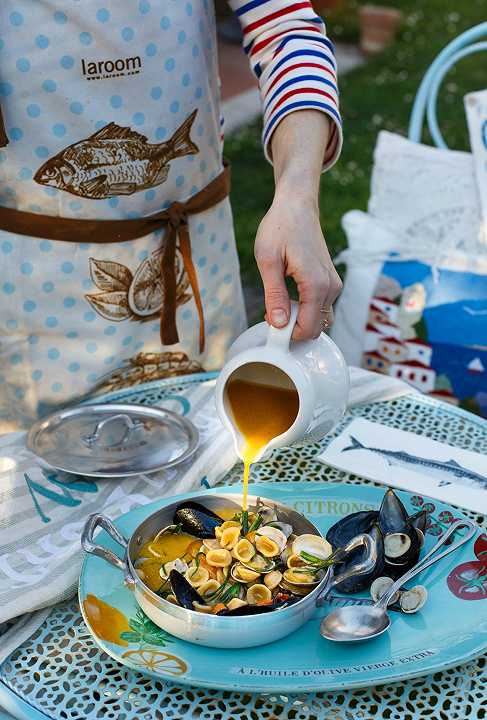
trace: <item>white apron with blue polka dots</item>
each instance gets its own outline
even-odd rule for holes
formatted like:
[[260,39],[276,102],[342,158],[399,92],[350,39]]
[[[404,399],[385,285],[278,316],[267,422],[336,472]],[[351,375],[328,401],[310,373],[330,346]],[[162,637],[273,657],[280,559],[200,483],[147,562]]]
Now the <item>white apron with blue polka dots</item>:
[[[0,151],[0,205],[21,210],[69,218],[119,219],[149,215],[197,193],[222,171],[217,63],[212,2],[171,0],[2,0],[0,11],[0,99],[9,145]],[[206,331],[205,350],[199,353],[198,320],[193,294],[181,264],[177,279],[177,345],[162,346],[159,333],[161,294],[157,252],[161,241],[158,233],[125,243],[109,244],[65,243],[0,232],[0,422],[5,427],[22,426],[60,404],[74,400],[95,389],[108,390],[183,373],[215,369],[221,366],[228,343],[246,326],[230,207],[228,198],[211,209],[189,218],[192,253],[202,297]]]

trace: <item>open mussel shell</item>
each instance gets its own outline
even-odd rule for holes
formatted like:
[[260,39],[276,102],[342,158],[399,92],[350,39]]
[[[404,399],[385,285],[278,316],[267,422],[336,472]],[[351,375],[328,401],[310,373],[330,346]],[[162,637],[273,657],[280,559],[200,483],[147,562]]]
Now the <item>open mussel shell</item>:
[[400,593],[399,602],[401,609],[404,613],[411,614],[420,610],[426,603],[428,595],[427,589],[422,584]]
[[358,535],[369,532],[378,519],[379,511],[371,510],[356,512],[344,517],[332,526],[328,531],[326,535],[326,539],[332,546],[334,550],[344,546]]
[[[378,524],[374,524],[368,532],[368,534],[375,549],[377,560],[373,569],[367,573],[353,576],[336,585],[336,591],[344,593],[352,593],[359,592],[369,587],[372,581],[376,578],[384,574],[385,562],[383,538]],[[359,547],[352,551],[340,565],[340,571],[345,571],[354,566],[362,563],[367,552],[365,547]]]
[[202,597],[181,573],[174,569],[172,569],[169,574],[169,581],[174,595],[179,605],[184,608],[190,610],[194,610],[193,602],[199,603],[199,605],[207,605]]
[[385,572],[384,574],[395,579],[399,577],[418,561],[421,547],[420,538],[416,529],[411,522],[403,504],[393,490],[389,489],[385,494],[379,512],[379,524],[384,540]]
[[201,504],[191,501],[186,501],[176,508],[173,518],[173,523],[181,525],[182,529],[189,534],[201,539],[210,538],[215,538],[215,528],[223,523],[223,519]]
[[425,510],[421,510],[415,514],[410,516],[409,520],[415,528],[419,538],[420,542],[420,547],[423,547],[425,539],[426,528],[428,520],[428,512]]
[[218,616],[247,616],[256,615],[273,611],[277,609],[281,606],[273,603],[268,605],[252,605],[246,604],[231,610],[228,609],[222,610],[217,613]]

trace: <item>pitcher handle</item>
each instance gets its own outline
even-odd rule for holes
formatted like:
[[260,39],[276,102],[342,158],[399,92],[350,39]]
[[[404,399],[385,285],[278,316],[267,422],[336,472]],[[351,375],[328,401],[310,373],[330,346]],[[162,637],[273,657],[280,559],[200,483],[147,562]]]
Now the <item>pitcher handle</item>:
[[127,571],[126,561],[120,558],[112,551],[94,542],[94,535],[95,531],[98,527],[102,527],[124,550],[124,556],[126,555],[128,546],[128,541],[118,530],[108,517],[100,513],[96,513],[89,516],[82,532],[81,539],[81,546],[86,553],[92,554],[97,556],[108,562],[112,565],[125,572]]
[[355,563],[347,569],[336,575],[332,567],[325,577],[324,585],[316,601],[316,606],[320,607],[326,602],[326,598],[330,590],[335,586],[353,576],[364,574],[371,571],[375,567],[377,560],[377,549],[371,538],[368,534],[364,533],[356,536],[343,547],[339,556],[342,560],[351,552],[357,548],[363,546],[365,547],[365,557],[359,562]]
[[291,308],[290,317],[287,325],[281,328],[277,328],[269,324],[269,329],[268,327],[266,345],[269,346],[277,347],[285,351],[289,349],[291,338],[296,323],[299,306],[298,302],[291,300]]

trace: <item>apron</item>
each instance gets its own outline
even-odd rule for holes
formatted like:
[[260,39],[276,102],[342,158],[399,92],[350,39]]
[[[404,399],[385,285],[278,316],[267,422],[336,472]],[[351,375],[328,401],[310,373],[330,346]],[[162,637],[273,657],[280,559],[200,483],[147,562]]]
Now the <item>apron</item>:
[[[118,3],[113,0],[84,0],[81,4],[51,0],[4,0],[0,9],[0,103],[9,144],[0,150],[0,207],[67,219],[129,220],[167,213],[198,198],[223,172],[215,27],[212,3],[163,0]],[[222,365],[227,347],[246,325],[230,205],[227,197],[202,212],[196,203],[187,217],[188,236],[176,238],[170,274],[163,272],[170,233],[161,226],[129,241],[110,237],[105,244],[103,222],[93,225],[92,242],[65,242],[0,230],[0,418],[4,429],[23,426],[56,407],[93,391],[102,392],[185,373],[217,369]],[[168,282],[175,297],[175,327],[161,327]],[[187,262],[187,237],[191,238],[191,264]]]

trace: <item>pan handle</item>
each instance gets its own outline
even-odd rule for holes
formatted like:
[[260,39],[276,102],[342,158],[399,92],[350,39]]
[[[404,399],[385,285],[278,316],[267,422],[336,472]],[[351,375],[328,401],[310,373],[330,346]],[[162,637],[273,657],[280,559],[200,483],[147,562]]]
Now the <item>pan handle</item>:
[[348,569],[336,574],[331,566],[328,571],[323,581],[323,586],[319,595],[316,601],[316,606],[321,608],[327,601],[327,595],[334,586],[351,577],[356,575],[360,575],[371,571],[377,563],[377,552],[370,536],[366,533],[355,536],[338,554],[337,560],[342,561],[354,550],[359,547],[365,546],[365,555],[362,560],[349,567]]
[[85,552],[98,556],[126,573],[128,569],[125,560],[120,559],[114,552],[94,542],[94,534],[98,526],[102,528],[124,549],[124,556],[126,556],[128,544],[127,540],[118,530],[108,517],[99,513],[89,515],[81,535],[81,546]]

